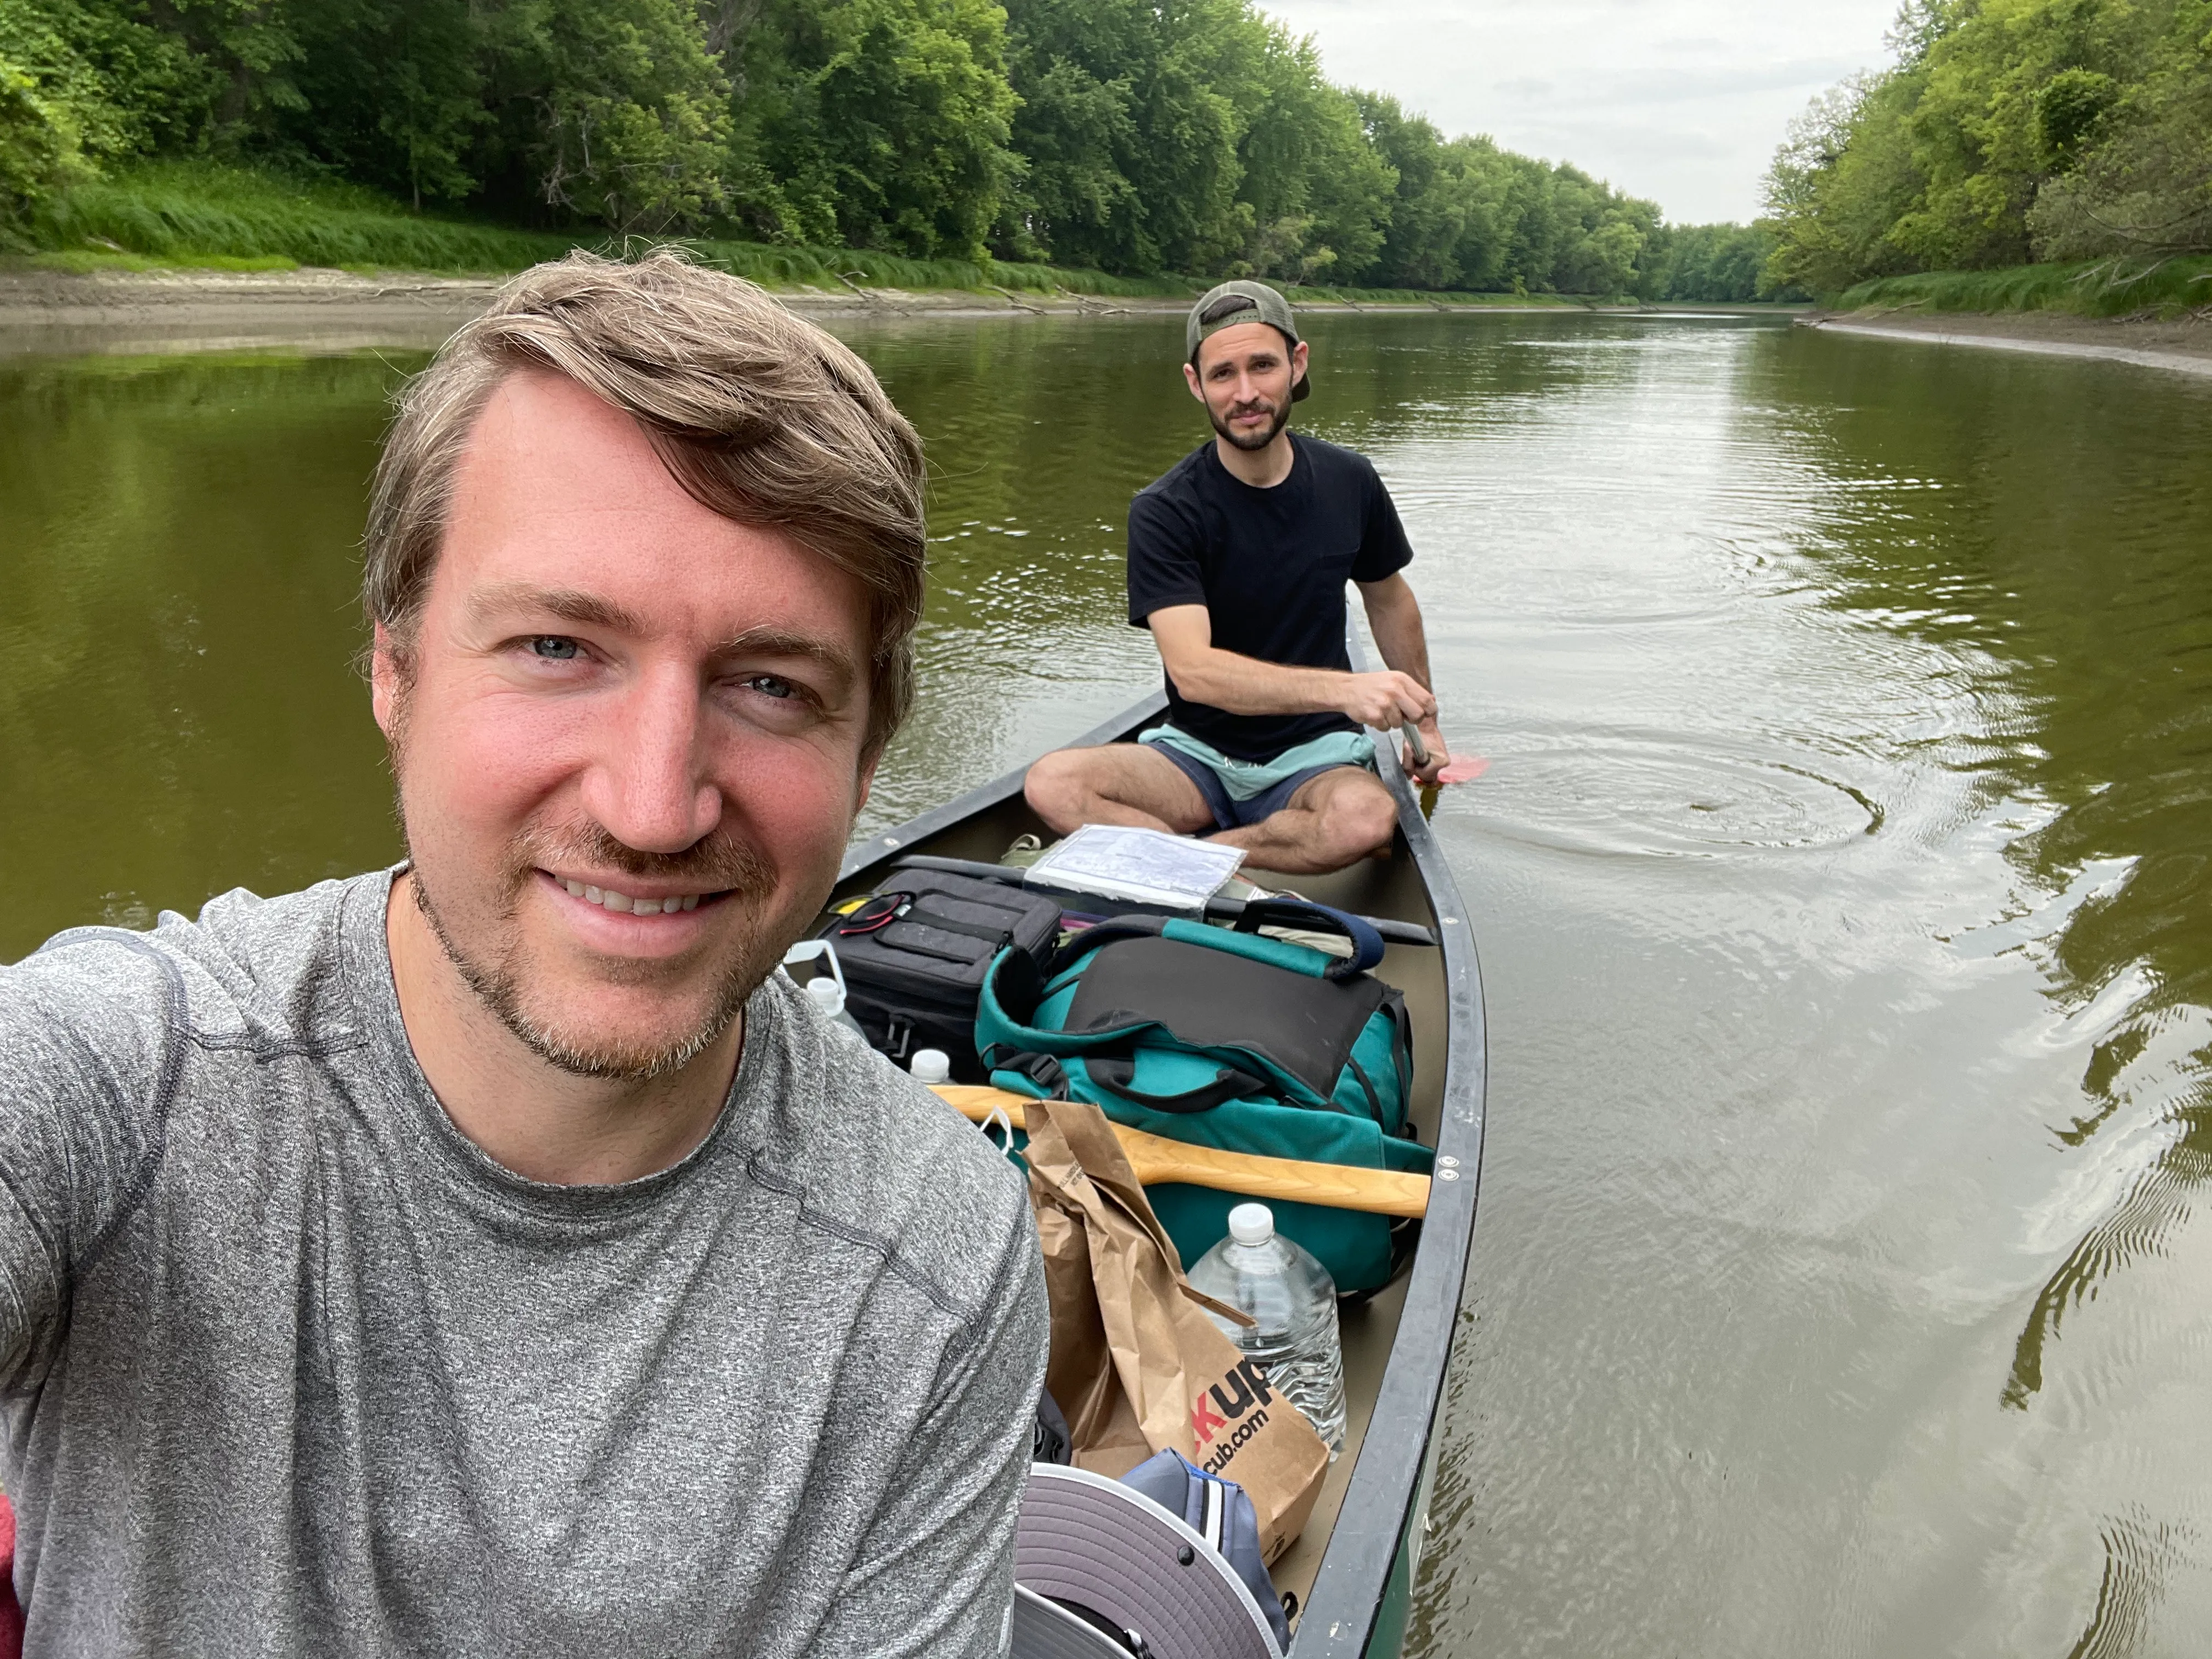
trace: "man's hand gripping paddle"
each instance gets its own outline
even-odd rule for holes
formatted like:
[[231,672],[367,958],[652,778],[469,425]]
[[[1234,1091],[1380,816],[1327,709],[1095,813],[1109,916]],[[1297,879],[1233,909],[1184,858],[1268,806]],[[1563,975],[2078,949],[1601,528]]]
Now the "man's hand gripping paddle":
[[[1479,777],[1486,770],[1488,760],[1479,756],[1452,757],[1437,774],[1435,781],[1422,783],[1419,802],[1425,818],[1432,817],[1439,795],[1440,787],[1468,782]],[[1429,765],[1431,757],[1417,727],[1409,722],[1401,727],[1417,769]]]

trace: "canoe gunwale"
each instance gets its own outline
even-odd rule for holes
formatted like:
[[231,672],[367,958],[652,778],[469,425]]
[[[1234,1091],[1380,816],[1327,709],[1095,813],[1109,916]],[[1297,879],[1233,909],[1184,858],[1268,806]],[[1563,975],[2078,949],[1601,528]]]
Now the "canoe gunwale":
[[[1449,1023],[1436,1146],[1440,1170],[1452,1170],[1457,1178],[1433,1181],[1421,1238],[1371,1418],[1292,1642],[1289,1659],[1365,1655],[1376,1628],[1419,1491],[1455,1336],[1476,1207],[1485,1119],[1486,1038],[1480,970],[1470,917],[1390,740],[1376,743],[1376,769],[1398,804],[1399,826],[1433,911]],[[938,835],[1021,793],[1026,765],[849,848],[839,873],[841,887]],[[1090,746],[1128,738],[1165,712],[1164,692],[1154,692],[1064,746]]]
[[1434,1179],[1405,1302],[1362,1445],[1316,1577],[1294,1633],[1289,1659],[1366,1655],[1410,1524],[1455,1339],[1477,1204],[1486,1108],[1486,1030],[1479,963],[1470,916],[1390,740],[1376,744],[1376,768],[1398,803],[1400,828],[1432,906],[1443,962],[1449,1030],[1436,1146],[1439,1174],[1455,1170],[1456,1180]]

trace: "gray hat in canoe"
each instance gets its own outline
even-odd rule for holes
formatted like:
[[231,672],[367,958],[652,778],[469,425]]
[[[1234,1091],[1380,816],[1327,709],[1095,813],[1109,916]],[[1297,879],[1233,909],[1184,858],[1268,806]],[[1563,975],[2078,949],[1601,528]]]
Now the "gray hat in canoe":
[[[1022,1504],[1016,1537],[1017,1600],[1012,1620],[1012,1659],[1103,1659],[1142,1650],[1158,1659],[1280,1659],[1281,1649],[1250,1590],[1200,1534],[1142,1492],[1092,1472],[1048,1464],[1034,1464]],[[1139,1650],[1122,1633],[1137,1632],[1145,1640]]]
[[[1223,283],[1210,289],[1194,303],[1186,320],[1187,362],[1195,368],[1199,347],[1206,338],[1224,328],[1252,322],[1266,323],[1279,331],[1293,346],[1301,342],[1292,308],[1283,295],[1266,283],[1245,278]],[[1311,393],[1310,368],[1293,388],[1292,401],[1303,400]]]

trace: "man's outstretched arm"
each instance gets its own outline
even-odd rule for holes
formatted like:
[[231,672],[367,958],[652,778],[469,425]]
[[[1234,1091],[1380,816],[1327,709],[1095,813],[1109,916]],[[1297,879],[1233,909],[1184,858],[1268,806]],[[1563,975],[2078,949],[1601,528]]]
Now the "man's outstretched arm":
[[160,1119],[182,1033],[183,983],[155,947],[134,935],[91,933],[48,948],[0,972],[0,1387],[33,1387],[55,1357],[68,1317],[68,1291],[83,1260],[100,1248],[150,1188],[163,1146]]
[[[1395,573],[1376,582],[1358,584],[1376,646],[1390,668],[1416,681],[1426,692],[1431,690],[1431,680],[1424,624],[1417,598],[1401,574]],[[1407,770],[1431,783],[1449,759],[1449,750],[1437,722],[1436,701],[1431,694],[1417,725],[1429,751],[1429,765],[1417,769],[1409,752],[1401,757]]]
[[[1434,700],[1423,683],[1394,663],[1389,670],[1364,673],[1269,664],[1212,646],[1210,615],[1202,604],[1159,608],[1146,617],[1168,674],[1183,698],[1238,714],[1280,714],[1337,712],[1379,729],[1390,730],[1408,720],[1434,721]],[[1413,626],[1419,637],[1418,611]]]

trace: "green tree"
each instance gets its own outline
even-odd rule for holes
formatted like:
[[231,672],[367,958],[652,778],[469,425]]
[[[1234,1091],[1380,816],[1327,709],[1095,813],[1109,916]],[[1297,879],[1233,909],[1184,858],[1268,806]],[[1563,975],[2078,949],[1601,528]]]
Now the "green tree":
[[[233,153],[251,148],[279,112],[301,110],[305,104],[291,74],[302,52],[293,24],[291,0],[166,0],[160,13],[147,6],[143,15],[163,18],[216,89],[201,141]],[[100,9],[128,17],[142,9],[107,0]]]
[[1767,228],[1732,223],[1664,227],[1655,240],[1648,297],[1666,301],[1745,302],[1775,296],[1765,281],[1765,269],[1774,246],[1772,234]]
[[1778,240],[1767,270],[1771,283],[1832,293],[1869,276],[1893,274],[1917,268],[1891,234],[1903,215],[1924,198],[1925,177],[1914,155],[1904,117],[1917,91],[1917,82],[1909,73],[1850,81],[1820,96],[1794,123],[1765,179],[1765,209]]
[[[1508,154],[1486,138],[1447,138],[1389,99],[1333,86],[1313,46],[1243,0],[0,0],[0,209],[22,225],[41,199],[107,161],[211,155],[369,185],[414,205],[461,202],[507,221],[651,234],[713,232],[931,257],[1048,258],[1118,272],[1260,273],[1278,280],[1620,293],[1652,291],[1662,253],[1657,210],[1578,171]],[[2122,93],[2093,121],[2055,92],[2036,105],[2045,139],[2080,150],[2086,180],[2106,128],[2134,107]]]
[[460,199],[480,186],[473,149],[488,118],[483,105],[486,31],[470,0],[318,0],[298,15],[301,62],[295,74],[305,110],[282,125],[300,149],[353,178],[404,195],[419,210],[425,198]]
[[2052,171],[2062,171],[2079,160],[2081,151],[2094,139],[2117,97],[2118,87],[2112,76],[2079,67],[2061,71],[2041,87],[2033,98],[2038,158]]
[[44,94],[32,76],[0,57],[0,236],[16,240],[21,234],[14,230],[83,166],[80,135],[70,112]]
[[731,135],[727,82],[707,44],[705,21],[686,0],[510,0],[484,15],[489,115],[482,178],[543,216],[596,221],[617,232],[656,234],[703,226],[725,205],[722,167]]
[[1238,154],[1241,164],[1238,196],[1254,229],[1231,269],[1291,281],[1358,282],[1374,265],[1382,248],[1398,177],[1369,138],[1357,101],[1324,80],[1312,40],[1294,39],[1279,24],[1268,22],[1257,40],[1243,93],[1249,104]]
[[739,210],[762,230],[782,240],[844,243],[922,257],[979,258],[1021,165],[1007,144],[1016,100],[1006,75],[1004,13],[988,0],[770,0],[750,29],[735,74]]
[[1015,118],[1014,142],[1031,164],[1018,207],[1018,227],[1034,246],[1059,259],[1118,271],[1261,270],[1293,280],[1363,271],[1378,252],[1389,195],[1388,167],[1364,139],[1356,105],[1321,77],[1313,50],[1241,0],[1010,0],[1010,60],[1023,107]]
[[1354,97],[1368,139],[1395,178],[1389,215],[1371,280],[1384,285],[1443,290],[1455,285],[1462,274],[1458,247],[1468,228],[1470,204],[1462,174],[1449,165],[1449,155],[1439,131],[1425,118],[1407,116],[1396,100],[1379,94],[1355,93]]
[[2049,100],[2039,112],[2050,126],[2059,175],[2044,184],[2027,219],[2040,256],[2054,259],[2112,255],[2155,257],[2212,251],[2212,0],[2177,5],[2140,78],[2127,86],[2072,84],[2062,101]]
[[1946,267],[1976,268],[2094,253],[2167,253],[2212,247],[2212,0],[1921,0],[1905,9],[1891,36],[1896,62],[1821,99],[1792,130],[1767,177],[1768,210],[1778,240],[1770,274],[1829,292],[1869,276]]
[[41,119],[58,121],[73,131],[82,158],[90,162],[132,155],[189,149],[204,142],[222,86],[216,68],[197,57],[180,33],[150,26],[131,0],[0,0],[0,57],[30,83],[30,95],[48,112]]

